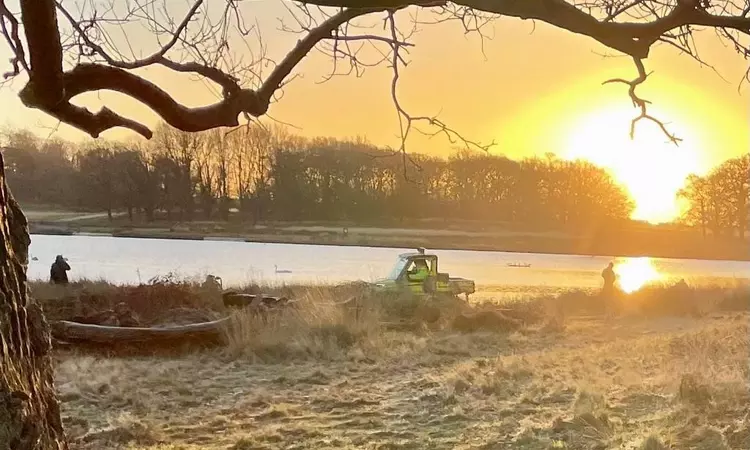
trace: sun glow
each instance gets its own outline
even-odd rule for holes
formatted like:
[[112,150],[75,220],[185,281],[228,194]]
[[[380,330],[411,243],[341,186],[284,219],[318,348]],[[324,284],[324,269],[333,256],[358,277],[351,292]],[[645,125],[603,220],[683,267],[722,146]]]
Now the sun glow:
[[642,120],[637,125],[634,139],[629,138],[630,122],[636,113],[632,108],[613,108],[599,111],[584,117],[573,125],[562,157],[569,159],[585,159],[608,169],[616,181],[625,187],[635,202],[632,218],[653,223],[661,223],[673,220],[681,215],[680,204],[675,196],[690,173],[701,173],[702,162],[695,136],[687,130],[680,129],[672,124],[667,125],[683,140],[678,147],[670,142],[658,126],[650,121]]
[[629,294],[638,290],[647,284],[661,279],[661,275],[656,269],[648,257],[630,258],[615,265],[614,270],[617,275],[619,286],[624,292]]

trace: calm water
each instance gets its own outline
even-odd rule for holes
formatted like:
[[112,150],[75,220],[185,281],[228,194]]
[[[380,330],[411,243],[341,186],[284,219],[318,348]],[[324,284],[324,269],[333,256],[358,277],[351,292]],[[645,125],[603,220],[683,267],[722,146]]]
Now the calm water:
[[[29,278],[34,279],[48,279],[50,266],[57,254],[63,254],[71,264],[70,279],[105,279],[112,282],[134,284],[171,272],[183,278],[202,278],[209,273],[222,277],[225,286],[254,282],[279,283],[302,282],[338,282],[360,280],[371,281],[388,273],[398,254],[412,249],[323,246],[315,245],[115,238],[111,237],[32,235],[30,255],[38,260],[29,262]],[[440,257],[440,272],[448,272],[452,275],[474,279],[480,288],[499,291],[534,286],[540,289],[579,288],[598,288],[601,282],[600,272],[612,258],[581,256],[445,250],[434,252]],[[658,276],[665,280],[684,278],[697,283],[750,277],[749,262],[618,258],[615,263],[621,266],[621,278],[633,282]],[[507,263],[531,263],[531,268],[510,268]],[[275,265],[280,270],[288,270],[292,273],[276,273]]]

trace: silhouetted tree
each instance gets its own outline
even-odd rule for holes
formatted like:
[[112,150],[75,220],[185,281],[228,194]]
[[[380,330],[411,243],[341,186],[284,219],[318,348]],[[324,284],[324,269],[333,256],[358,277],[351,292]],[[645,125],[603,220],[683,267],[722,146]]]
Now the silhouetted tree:
[[227,135],[227,131],[217,129],[211,131],[206,138],[205,143],[205,149],[209,156],[209,161],[208,165],[213,168],[215,175],[215,195],[218,206],[219,216],[225,221],[229,220],[229,212],[232,194],[230,177],[231,173],[232,156],[231,141]]
[[116,190],[115,171],[119,172],[113,163],[114,157],[112,150],[105,148],[98,148],[81,154],[78,158],[79,178],[79,192],[81,196],[81,203],[89,207],[106,211],[110,220],[112,220],[112,212],[118,197]]
[[[164,175],[169,177],[169,193],[170,199],[179,208],[180,220],[192,221],[195,208],[195,196],[196,178],[200,178],[200,171],[196,161],[203,146],[203,135],[181,131],[162,124],[157,130],[154,141],[156,153],[169,161],[165,168],[169,173]],[[202,180],[204,191],[212,189],[206,185],[210,180]]]
[[117,206],[127,209],[129,220],[133,221],[135,211],[144,211],[148,220],[153,219],[153,213],[157,205],[157,189],[154,173],[148,165],[142,153],[136,150],[123,149],[114,153],[111,159],[110,173],[115,184]]
[[708,230],[715,236],[720,236],[724,234],[734,234],[742,240],[749,228],[748,217],[748,205],[750,201],[750,155],[745,155],[740,157],[727,160],[703,177],[692,175],[688,177],[686,185],[677,195],[688,201],[688,206],[683,216],[683,220],[688,224],[700,227],[705,238]]
[[[282,127],[251,126],[200,134],[187,134],[165,128],[164,135],[147,144],[117,144],[105,147],[41,140],[26,132],[9,133],[15,146],[5,148],[7,178],[23,201],[40,204],[75,205],[101,211],[126,210],[132,221],[139,211],[150,221],[161,210],[170,219],[179,210],[183,221],[191,207],[199,204],[206,218],[228,219],[230,205],[237,201],[241,219],[256,222],[267,216],[282,220],[347,220],[363,222],[428,218],[450,220],[461,219],[521,224],[525,227],[567,227],[627,221],[634,205],[623,190],[600,168],[588,162],[563,160],[552,155],[515,160],[482,152],[458,151],[447,160],[415,153],[405,162],[402,153],[377,148],[361,139],[345,141],[328,138],[303,139],[289,134]],[[748,228],[748,155],[726,161],[704,177],[690,176],[679,196],[688,204],[683,221],[701,228],[704,234],[746,236]]]
[[5,139],[6,144],[4,153],[7,166],[6,171],[9,185],[13,187],[19,201],[26,203],[46,203],[50,205],[73,205],[77,200],[74,194],[74,178],[75,169],[68,143],[50,139],[42,140],[27,131],[14,131],[6,134]]
[[273,214],[276,218],[291,220],[349,220],[368,221],[391,216],[402,218],[458,218],[480,221],[504,221],[527,224],[539,222],[543,228],[605,221],[627,221],[634,207],[627,195],[603,169],[583,161],[528,159],[521,162],[482,153],[459,153],[448,160],[426,157],[415,158],[415,167],[404,176],[400,155],[366,146],[359,149],[324,146],[320,143],[308,149],[280,150],[275,158],[272,173]]
[[748,203],[750,203],[750,155],[743,155],[745,156],[731,159],[723,163],[716,169],[715,176],[721,180],[723,198],[726,203],[728,224],[727,225],[735,230],[737,237],[743,240],[748,229]]

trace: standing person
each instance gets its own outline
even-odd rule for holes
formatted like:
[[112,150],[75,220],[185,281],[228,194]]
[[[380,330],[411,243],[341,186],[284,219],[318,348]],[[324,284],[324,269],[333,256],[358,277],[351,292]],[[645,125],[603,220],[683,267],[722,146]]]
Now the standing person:
[[409,272],[409,276],[412,281],[424,281],[429,275],[429,268],[426,261],[422,259],[414,260],[414,266]]
[[62,255],[57,255],[55,262],[52,265],[50,271],[50,282],[54,284],[61,285],[66,285],[69,283],[67,273],[71,268],[67,261],[66,261]]
[[614,265],[613,262],[610,262],[607,267],[603,270],[601,275],[604,281],[602,292],[605,293],[610,293],[614,291],[616,279],[616,275],[613,269]]
[[602,271],[603,285],[601,295],[605,303],[605,309],[608,315],[613,314],[615,295],[615,285],[617,278],[616,274],[613,269],[615,265],[611,261],[606,268]]

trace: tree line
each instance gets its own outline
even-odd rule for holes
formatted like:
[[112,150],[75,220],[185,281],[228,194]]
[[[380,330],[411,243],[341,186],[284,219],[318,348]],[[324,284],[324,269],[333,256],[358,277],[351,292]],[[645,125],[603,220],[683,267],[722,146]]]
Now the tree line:
[[678,194],[680,198],[688,201],[684,219],[688,224],[699,227],[705,237],[709,233],[715,236],[732,236],[744,238],[746,234],[750,229],[750,211],[747,207],[750,203],[750,154],[746,154],[739,157],[729,159],[703,176],[689,175],[685,186]]
[[551,156],[518,160],[476,152],[460,151],[446,159],[415,154],[408,156],[372,145],[363,140],[307,139],[292,135],[284,127],[252,126],[190,134],[161,125],[151,141],[128,144],[103,143],[75,145],[61,141],[38,139],[28,132],[7,132],[4,154],[9,186],[21,203],[62,205],[106,212],[126,211],[131,219],[154,220],[157,215],[173,220],[230,219],[233,211],[242,221],[272,220],[369,221],[382,219],[447,218],[570,225],[589,221],[627,221],[634,206],[626,193],[604,170],[586,161],[567,161]]
[[[635,207],[625,190],[603,169],[583,160],[567,161],[551,155],[516,160],[480,152],[459,151],[446,159],[417,154],[407,156],[371,145],[362,139],[302,138],[281,127],[255,125],[231,129],[217,129],[202,133],[187,133],[162,125],[150,142],[74,144],[57,140],[42,140],[25,131],[6,132],[4,153],[8,183],[21,203],[52,204],[106,212],[125,211],[132,220],[152,221],[161,216],[173,221],[237,219],[254,223],[265,220],[371,221],[431,218],[497,221],[551,227],[598,223],[625,223]],[[748,228],[748,156],[727,161],[704,177],[692,175],[678,197],[689,202],[684,221],[714,235],[739,234]]]

